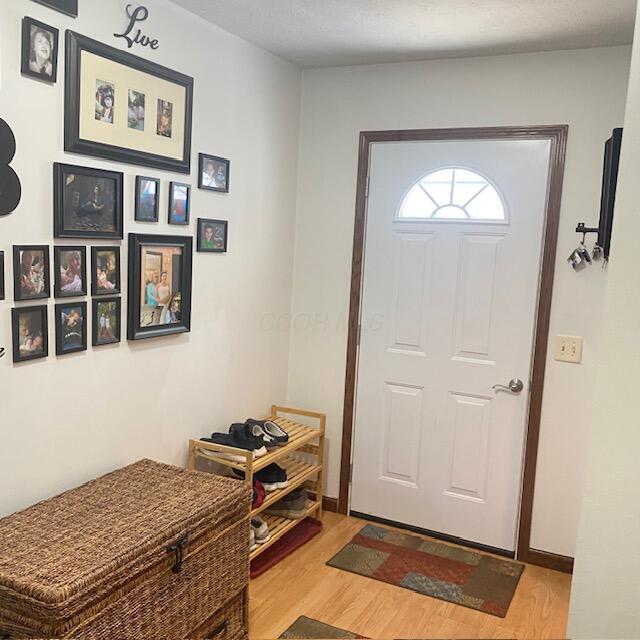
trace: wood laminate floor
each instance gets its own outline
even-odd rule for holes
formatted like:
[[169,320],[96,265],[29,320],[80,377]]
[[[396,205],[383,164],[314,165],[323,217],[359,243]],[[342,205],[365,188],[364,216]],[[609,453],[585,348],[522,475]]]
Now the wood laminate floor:
[[558,572],[530,565],[525,569],[506,617],[500,618],[409,591],[402,588],[326,566],[325,562],[344,546],[366,523],[362,520],[326,512],[323,518],[324,530],[315,538],[257,579],[250,581],[250,640],[276,639],[301,614],[352,632],[375,639],[413,639],[510,638],[536,640],[565,638],[571,576]]

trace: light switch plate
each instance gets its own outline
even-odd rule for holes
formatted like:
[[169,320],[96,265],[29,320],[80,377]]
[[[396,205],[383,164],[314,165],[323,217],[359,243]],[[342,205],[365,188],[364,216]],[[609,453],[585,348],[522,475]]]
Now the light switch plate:
[[582,336],[556,335],[555,352],[555,359],[558,361],[574,363],[581,363],[582,359],[583,345],[583,340]]

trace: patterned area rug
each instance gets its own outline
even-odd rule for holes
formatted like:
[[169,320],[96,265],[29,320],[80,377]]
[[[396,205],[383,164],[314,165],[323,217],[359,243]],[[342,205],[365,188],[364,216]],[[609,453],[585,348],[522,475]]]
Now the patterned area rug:
[[304,616],[300,616],[290,627],[278,637],[282,639],[318,639],[322,640],[337,639],[347,639],[366,638],[361,636],[355,634],[324,623],[320,621]]
[[459,546],[454,546],[368,524],[354,537],[352,541],[330,560],[327,565],[396,585],[430,596],[501,617],[505,617],[524,568],[523,564],[473,551]]

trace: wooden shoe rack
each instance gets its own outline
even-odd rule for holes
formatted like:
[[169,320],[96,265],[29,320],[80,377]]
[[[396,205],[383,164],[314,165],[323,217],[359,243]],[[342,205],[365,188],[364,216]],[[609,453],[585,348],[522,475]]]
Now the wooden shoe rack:
[[[267,549],[307,516],[313,516],[320,520],[322,513],[325,431],[326,414],[273,405],[270,416],[266,418],[275,422],[289,434],[289,440],[286,444],[270,450],[264,456],[254,459],[251,451],[190,439],[188,469],[196,469],[199,457],[213,461],[226,467],[244,472],[246,483],[253,487],[253,477],[255,473],[272,463],[276,463],[287,471],[288,484],[286,488],[266,493],[264,503],[251,511],[249,518],[259,514],[284,496],[302,485],[314,493],[314,500],[308,500],[305,515],[299,519],[293,519],[267,514],[262,516],[269,528],[270,540],[266,543],[258,546],[250,555],[251,560]],[[221,456],[224,452],[245,458],[242,462],[227,459]],[[291,417],[298,417],[314,423],[313,427],[297,421]]]

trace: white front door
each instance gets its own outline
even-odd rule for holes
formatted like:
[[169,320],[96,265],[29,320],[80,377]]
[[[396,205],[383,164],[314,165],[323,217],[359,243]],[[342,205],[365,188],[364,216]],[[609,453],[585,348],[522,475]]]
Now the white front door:
[[[515,549],[520,492],[551,145],[549,140],[474,140],[382,143],[372,144],[365,246],[351,500],[351,510],[510,551]],[[495,384],[508,385],[510,380],[522,381],[523,391],[492,389]]]

